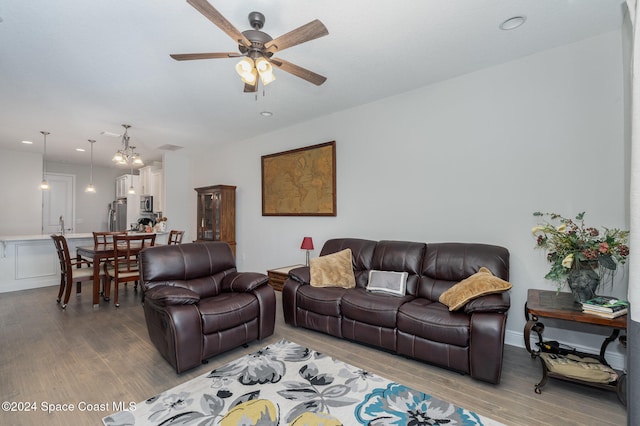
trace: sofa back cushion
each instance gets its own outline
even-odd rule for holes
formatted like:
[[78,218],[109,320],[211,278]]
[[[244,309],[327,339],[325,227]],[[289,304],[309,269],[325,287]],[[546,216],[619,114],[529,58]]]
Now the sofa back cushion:
[[438,301],[441,294],[457,283],[469,277],[479,271],[482,266],[489,269],[493,275],[507,281],[509,280],[509,252],[506,248],[493,245],[474,243],[431,243],[426,245],[426,250],[422,264],[422,269],[417,291],[417,296],[434,301]]
[[426,244],[422,243],[402,241],[379,241],[376,246],[373,255],[371,269],[376,270],[402,272],[407,272],[406,287],[406,295],[416,295],[417,288],[420,276],[422,263]]
[[336,239],[331,239],[326,241],[319,255],[322,256],[338,252],[348,248],[352,250],[354,274],[356,282],[356,286],[364,288],[367,283],[369,271],[371,268],[374,250],[376,246],[376,241],[362,239],[348,238],[340,238]]
[[141,279],[145,290],[161,284],[178,286],[190,289],[203,298],[215,296],[220,293],[222,277],[236,271],[235,261],[230,246],[224,242],[207,242],[205,243],[188,243],[177,245],[158,246],[143,250],[140,255]]

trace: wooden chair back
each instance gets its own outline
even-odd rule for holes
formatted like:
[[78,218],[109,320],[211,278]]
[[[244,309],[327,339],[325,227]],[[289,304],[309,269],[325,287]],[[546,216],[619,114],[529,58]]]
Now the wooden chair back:
[[181,244],[184,234],[185,231],[175,230],[171,230],[169,234],[168,241],[168,245],[170,245]]
[[135,281],[135,289],[140,278],[138,262],[138,255],[142,249],[155,245],[156,234],[144,234],[140,235],[114,235],[114,258],[105,264],[105,273],[109,281],[114,280],[114,305],[119,307],[119,283],[124,282]]
[[60,303],[64,292],[64,300],[62,304],[62,309],[66,309],[70,296],[73,282],[77,282],[77,293],[81,293],[81,281],[93,281],[93,269],[88,267],[82,268],[83,265],[87,266],[91,266],[90,262],[80,259],[72,259],[69,250],[66,239],[63,235],[53,234],[51,237],[54,243],[59,258],[61,275],[60,285],[57,302]]
[[94,245],[103,244],[114,243],[114,235],[127,235],[127,231],[118,231],[114,232],[93,232]]

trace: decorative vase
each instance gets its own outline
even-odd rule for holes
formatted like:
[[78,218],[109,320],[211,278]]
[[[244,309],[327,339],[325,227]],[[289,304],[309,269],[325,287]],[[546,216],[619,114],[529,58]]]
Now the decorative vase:
[[596,290],[600,283],[600,278],[598,273],[592,268],[588,266],[583,266],[572,270],[571,270],[567,278],[567,282],[572,292],[575,301],[580,303],[593,298],[596,296]]

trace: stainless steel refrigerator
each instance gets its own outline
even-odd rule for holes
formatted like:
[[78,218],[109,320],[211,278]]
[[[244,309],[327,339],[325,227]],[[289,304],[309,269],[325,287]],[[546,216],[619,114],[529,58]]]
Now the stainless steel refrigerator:
[[121,198],[110,203],[108,215],[109,229],[110,232],[121,231],[127,231],[127,199]]

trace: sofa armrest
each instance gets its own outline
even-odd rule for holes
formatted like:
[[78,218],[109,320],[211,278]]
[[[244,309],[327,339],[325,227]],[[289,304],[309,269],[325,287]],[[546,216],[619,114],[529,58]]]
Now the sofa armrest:
[[156,286],[145,292],[145,303],[149,303],[157,306],[164,307],[174,305],[178,305],[197,304],[200,300],[200,296],[196,293],[186,288],[171,286]]
[[262,285],[267,284],[269,279],[267,275],[261,273],[251,272],[234,272],[224,277],[222,281],[222,291],[231,292],[250,292]]
[[481,312],[506,313],[510,307],[510,297],[508,292],[501,292],[503,293],[485,295],[472,300],[464,306],[464,313],[469,314]]
[[294,280],[302,284],[310,284],[310,268],[306,266],[305,267],[301,267],[293,269],[289,271],[289,277]]

